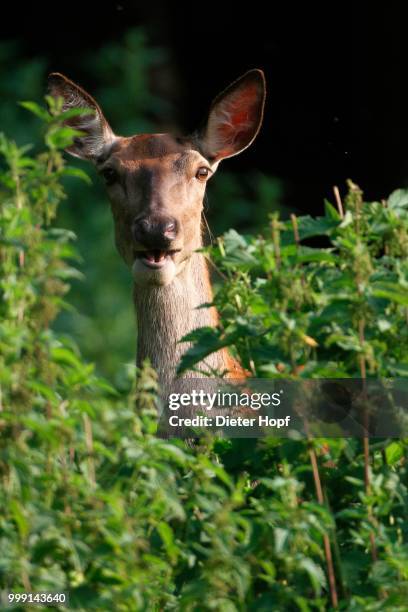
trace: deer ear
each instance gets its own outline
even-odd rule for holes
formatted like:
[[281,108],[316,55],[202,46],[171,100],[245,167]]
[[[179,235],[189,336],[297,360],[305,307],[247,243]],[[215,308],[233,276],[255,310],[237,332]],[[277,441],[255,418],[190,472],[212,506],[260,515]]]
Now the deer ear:
[[86,159],[93,160],[101,154],[106,145],[111,144],[115,137],[99,106],[93,98],[83,89],[63,75],[58,73],[51,73],[48,78],[48,93],[53,97],[62,97],[64,100],[63,107],[63,111],[67,111],[74,108],[85,109],[89,109],[89,114],[82,115],[65,120],[66,124],[73,128],[82,131],[85,135],[75,138],[73,145],[66,150],[74,156]]
[[262,122],[266,91],[264,74],[261,70],[255,69],[247,72],[216,97],[211,106],[207,124],[201,136],[201,145],[204,155],[213,162],[238,154],[252,143],[259,131]]

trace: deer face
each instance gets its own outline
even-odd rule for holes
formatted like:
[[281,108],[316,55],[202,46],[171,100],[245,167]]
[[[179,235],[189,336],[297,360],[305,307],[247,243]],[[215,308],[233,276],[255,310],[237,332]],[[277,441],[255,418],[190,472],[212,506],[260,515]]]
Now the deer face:
[[104,178],[112,209],[115,225],[115,238],[118,251],[132,270],[135,282],[141,284],[168,284],[179,273],[201,243],[201,215],[206,181],[213,172],[209,163],[189,142],[183,142],[165,134],[155,134],[116,139],[111,147],[97,163],[97,169]]
[[115,242],[120,255],[131,268],[135,283],[141,285],[168,285],[180,274],[201,243],[201,218],[206,182],[216,170],[221,159],[236,155],[252,143],[259,129],[262,118],[265,94],[264,76],[260,70],[254,70],[247,73],[216,98],[212,104],[205,128],[186,138],[179,138],[166,134],[154,134],[119,137],[114,134],[94,99],[78,86],[60,74],[53,74],[49,76],[50,95],[64,97],[63,111],[72,108],[90,108],[90,114],[70,119],[66,122],[83,133],[67,151],[73,155],[91,160],[105,182],[115,224]]

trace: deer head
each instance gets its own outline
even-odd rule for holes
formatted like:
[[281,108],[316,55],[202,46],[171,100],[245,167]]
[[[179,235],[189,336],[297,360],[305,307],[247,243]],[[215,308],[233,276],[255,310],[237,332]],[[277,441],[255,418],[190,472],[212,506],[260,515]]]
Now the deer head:
[[145,286],[168,286],[185,268],[195,250],[201,246],[201,215],[206,184],[215,172],[221,160],[238,154],[253,142],[261,126],[265,97],[265,79],[261,70],[251,70],[234,82],[213,100],[205,126],[190,136],[180,138],[167,134],[143,134],[125,137],[115,135],[97,103],[86,91],[60,73],[54,73],[49,76],[49,88],[51,96],[64,98],[63,110],[74,108],[90,108],[89,114],[69,119],[66,123],[82,132],[67,151],[73,155],[91,161],[104,179],[114,218],[116,246],[121,256],[131,268],[135,284]]

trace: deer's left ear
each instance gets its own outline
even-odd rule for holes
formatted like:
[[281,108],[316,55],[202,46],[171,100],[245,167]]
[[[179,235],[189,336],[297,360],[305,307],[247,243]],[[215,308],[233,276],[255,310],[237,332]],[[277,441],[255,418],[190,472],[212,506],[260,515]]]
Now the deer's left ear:
[[63,97],[63,111],[74,109],[88,109],[89,113],[66,120],[66,124],[82,132],[82,136],[75,138],[74,143],[67,150],[71,155],[93,161],[102,153],[104,149],[112,143],[115,137],[99,106],[92,96],[78,85],[60,73],[51,73],[48,78],[48,88],[49,94],[53,97]]
[[246,73],[215,98],[211,106],[207,124],[201,134],[200,143],[204,156],[214,162],[238,154],[252,143],[259,131],[262,122],[266,91],[264,74],[261,70],[255,69]]

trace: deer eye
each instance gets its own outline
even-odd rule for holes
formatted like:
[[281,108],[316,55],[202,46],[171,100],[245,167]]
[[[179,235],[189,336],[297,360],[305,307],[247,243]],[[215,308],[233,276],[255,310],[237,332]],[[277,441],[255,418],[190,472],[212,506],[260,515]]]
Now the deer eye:
[[208,177],[210,173],[210,170],[206,167],[200,167],[197,172],[196,174],[196,178],[201,181],[204,182]]
[[116,182],[118,178],[118,174],[115,169],[109,167],[102,170],[101,173],[107,185],[111,185]]

